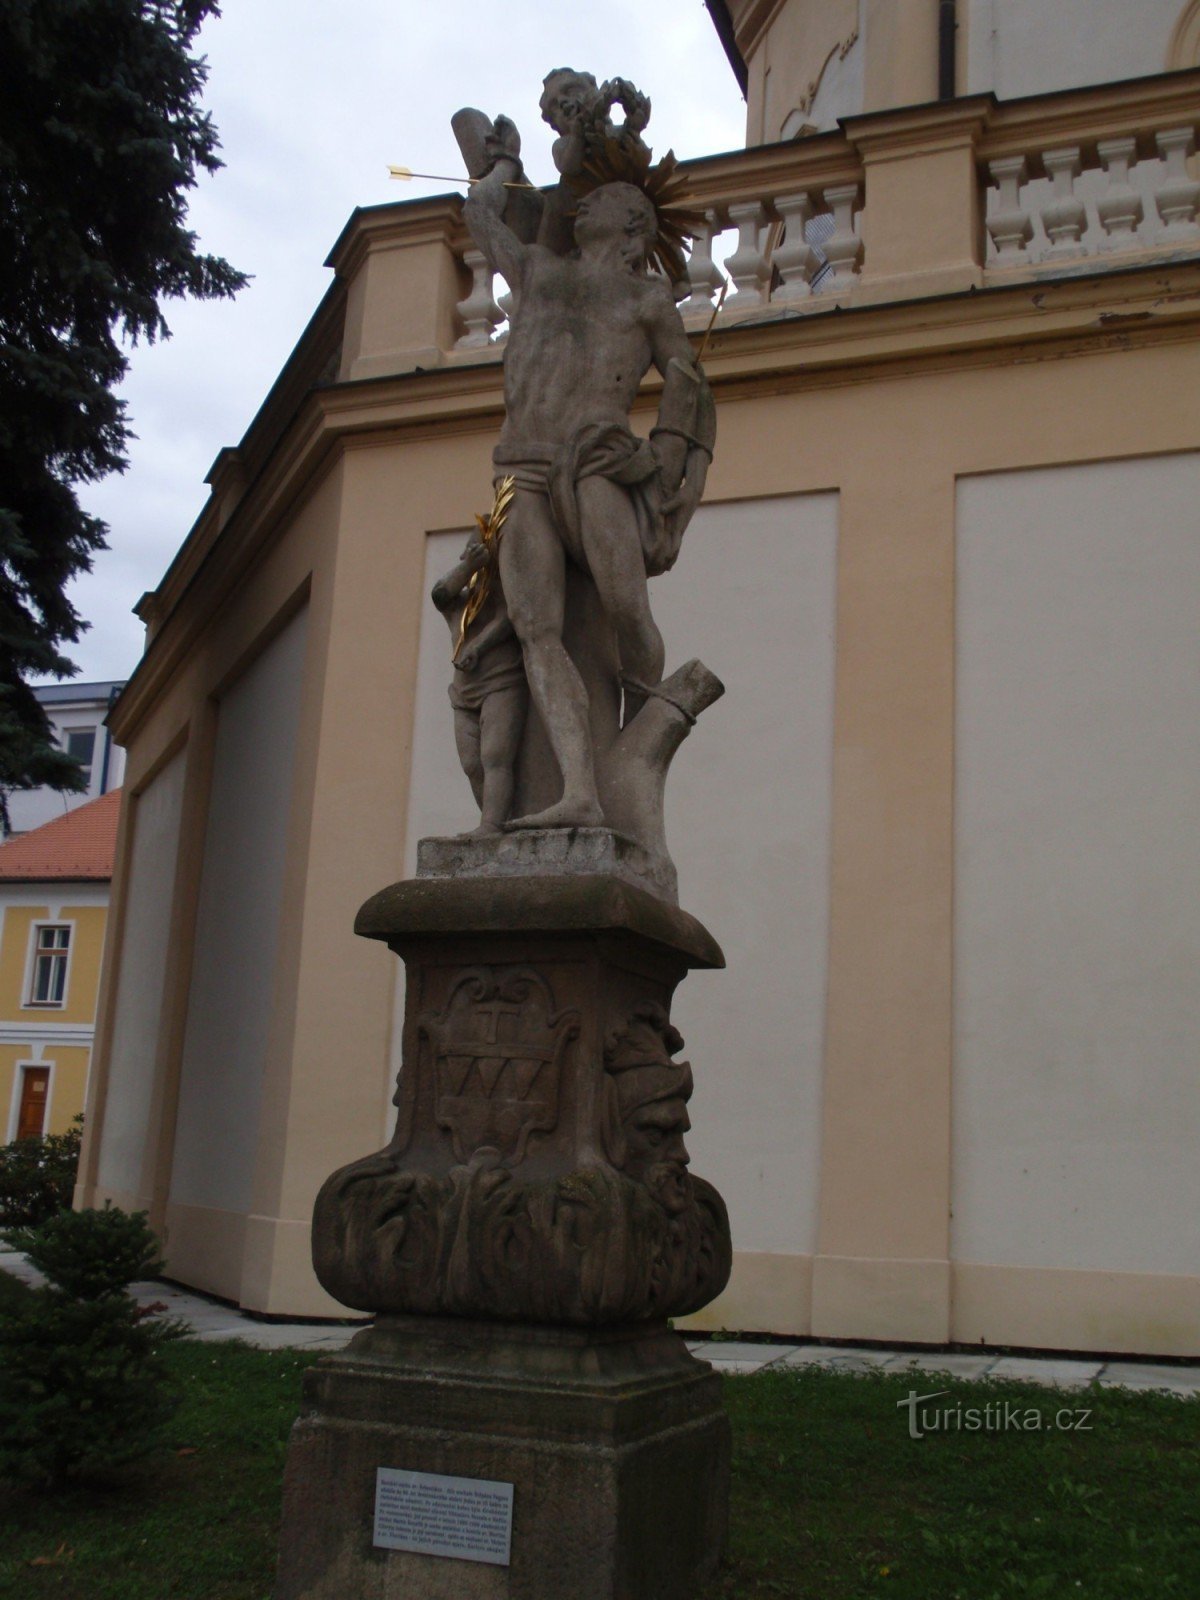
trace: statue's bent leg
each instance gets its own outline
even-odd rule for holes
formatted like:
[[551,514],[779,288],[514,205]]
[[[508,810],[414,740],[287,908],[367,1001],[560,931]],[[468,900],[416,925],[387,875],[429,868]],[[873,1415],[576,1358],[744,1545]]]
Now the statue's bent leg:
[[482,806],[484,772],[480,757],[480,713],[455,706],[453,714],[454,732],[457,752],[464,772],[468,779],[477,805]]
[[590,572],[602,604],[615,629],[623,678],[626,682],[626,725],[633,717],[645,699],[628,681],[654,688],[662,679],[664,663],[663,639],[651,613],[643,552],[636,511],[627,489],[607,479],[597,476],[583,479],[578,486],[582,544]]
[[599,825],[603,818],[596,787],[588,719],[588,701],[585,686],[562,641],[565,594],[565,553],[546,497],[531,491],[518,489],[499,545],[500,574],[513,627],[521,646],[529,688],[563,778],[563,794],[558,802],[545,810],[506,822],[509,828],[528,828]]

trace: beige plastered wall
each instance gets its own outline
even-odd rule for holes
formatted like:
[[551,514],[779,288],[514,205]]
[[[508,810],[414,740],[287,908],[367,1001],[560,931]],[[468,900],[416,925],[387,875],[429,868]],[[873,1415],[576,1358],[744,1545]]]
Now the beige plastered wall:
[[[386,951],[353,938],[353,916],[370,893],[402,875],[414,681],[427,530],[466,522],[490,476],[490,437],[426,439],[415,449],[398,449],[384,434],[365,445],[351,440],[326,456],[247,571],[201,572],[151,647],[139,693],[119,729],[128,742],[127,806],[117,853],[116,922],[107,966],[78,1202],[147,1208],[165,1238],[169,1274],[259,1311],[335,1316],[343,1311],[316,1286],[309,1262],[309,1226],[315,1193],[330,1169],[385,1142],[394,960]],[[290,815],[279,948],[273,970],[261,975],[273,993],[251,1211],[244,1217],[170,1204],[168,1198],[217,701],[302,604],[308,608],[308,636]],[[118,985],[139,981],[118,962],[139,794],[180,754],[186,766],[174,879],[162,888],[173,897],[144,1145],[120,1184],[98,1182]]]
[[[747,145],[768,144],[803,130],[826,131],[839,117],[925,103],[938,98],[938,0],[733,0],[729,8],[747,71]],[[1051,8],[1044,0],[957,0],[955,50],[958,94],[990,93],[1009,99],[1194,67],[1200,59],[1200,5],[1190,0],[1056,0]],[[852,50],[862,58],[851,73],[839,71]]]
[[[768,144],[803,131],[826,131],[841,117],[927,102],[938,98],[938,0],[764,0],[745,0],[730,7],[738,43],[747,67],[747,145]],[[960,0],[960,23],[956,43],[956,55],[965,66],[968,13]]]
[[[309,622],[291,812],[279,820],[287,839],[282,927],[274,969],[260,975],[272,993],[272,1019],[264,1075],[264,1104],[276,1120],[257,1154],[254,1204],[268,1213],[271,1231],[288,1231],[272,1191],[279,1167],[273,1156],[287,1129],[278,1119],[291,1098],[278,1082],[292,1078],[292,1038],[299,1023],[296,1000],[307,912],[317,912],[318,900],[307,886],[310,822],[317,814],[322,766],[321,716],[331,615],[337,601],[338,531],[344,481],[341,463],[328,459],[319,464],[287,510],[285,537],[279,526],[247,562],[207,562],[152,646],[116,732],[127,744],[126,806],[122,818],[114,883],[114,925],[107,953],[78,1201],[85,1204],[115,1203],[147,1209],[165,1241],[169,1273],[251,1306],[261,1289],[259,1276],[247,1267],[247,1241],[265,1219],[257,1217],[196,1217],[168,1207],[179,1084],[218,699],[301,607],[307,607]],[[155,1033],[146,1130],[140,1160],[131,1160],[121,1182],[98,1183],[118,985],[138,983],[138,972],[120,970],[128,876],[140,795],[176,756],[185,762],[176,860],[161,891],[171,896],[162,1005],[151,1018]]]
[[[840,498],[831,918],[819,1242],[816,1258],[736,1256],[730,1290],[695,1320],[698,1326],[765,1329],[838,1337],[1008,1343],[1192,1353],[1200,1346],[1200,1280],[1187,1276],[1039,1270],[950,1261],[954,864],[955,482],[963,475],[1187,449],[1195,437],[1179,401],[1200,379],[1197,348],[1174,344],[1136,351],[1119,349],[875,381],[725,407],[711,486],[717,496],[837,488]],[[790,1308],[791,1324],[780,1328],[781,1307]]]
[[[951,1261],[954,883],[955,496],[961,476],[1194,449],[1193,395],[1200,380],[1192,279],[1171,290],[1169,322],[1109,330],[1087,285],[1064,290],[1048,311],[1044,291],[864,311],[716,336],[708,354],[722,415],[708,498],[715,503],[824,492],[838,495],[831,885],[816,1249],[808,1254],[736,1252],[731,1287],[694,1324],[836,1338],[1007,1343],[1183,1354],[1200,1349],[1199,1278]],[[308,1267],[308,1222],[315,1191],[328,1172],[385,1140],[395,958],[350,932],[358,904],[402,872],[426,546],[429,534],[469,526],[486,490],[499,411],[498,371],[469,366],[330,390],[313,412],[308,449],[319,465],[261,527],[259,553],[243,572],[202,569],[162,629],[123,718],[132,794],[181,748],[187,768],[151,1133],[129,1193],[168,1229],[167,1254],[208,1287],[258,1311],[335,1314]],[[264,1089],[252,1212],[246,1218],[170,1218],[165,1201],[216,695],[300,602],[310,610],[284,897]],[[98,1201],[93,1148],[103,1132],[104,1072],[95,1073],[82,1197]],[[116,972],[108,972],[100,1055]]]

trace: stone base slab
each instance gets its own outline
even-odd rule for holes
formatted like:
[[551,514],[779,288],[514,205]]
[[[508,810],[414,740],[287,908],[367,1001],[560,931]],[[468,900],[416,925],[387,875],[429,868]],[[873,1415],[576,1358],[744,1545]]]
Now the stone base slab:
[[[322,1362],[305,1376],[305,1410],[293,1430],[285,1476],[281,1558],[275,1600],[686,1600],[715,1568],[725,1541],[731,1434],[721,1403],[721,1380],[663,1325],[600,1331],[392,1316],[359,1334],[345,1352]],[[383,1467],[513,1484],[512,1548],[508,1567],[373,1547],[376,1472]]]
[[604,827],[517,830],[499,834],[424,838],[418,842],[417,877],[423,879],[474,877],[489,879],[555,875],[607,875],[675,904],[678,897],[677,874],[669,860],[655,856],[631,838]]

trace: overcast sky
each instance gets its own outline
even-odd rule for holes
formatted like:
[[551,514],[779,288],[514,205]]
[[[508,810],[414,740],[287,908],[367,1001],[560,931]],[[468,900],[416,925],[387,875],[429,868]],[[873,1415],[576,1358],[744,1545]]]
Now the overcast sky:
[[659,156],[672,146],[681,158],[736,148],[743,143],[744,105],[702,0],[372,0],[225,0],[224,15],[207,23],[199,42],[211,68],[205,99],[220,132],[225,168],[193,191],[189,219],[203,246],[254,276],[234,302],[173,303],[165,309],[174,337],[158,346],[137,348],[124,389],[136,438],[127,472],[83,491],[85,506],[109,522],[111,547],[71,593],[92,628],[70,653],[85,680],[124,679],[142,653],[142,627],[130,610],[143,592],[156,586],[207,497],[203,479],[221,446],[237,444],[331,279],[322,263],[353,207],[444,192],[446,183],[400,184],[387,178],[388,162],[448,176],[463,171],[448,120],[462,104],[511,115],[522,132],[525,163],[536,182],[550,181],[550,131],[538,118],[541,78],[563,64],[633,80],[654,102],[647,138]]

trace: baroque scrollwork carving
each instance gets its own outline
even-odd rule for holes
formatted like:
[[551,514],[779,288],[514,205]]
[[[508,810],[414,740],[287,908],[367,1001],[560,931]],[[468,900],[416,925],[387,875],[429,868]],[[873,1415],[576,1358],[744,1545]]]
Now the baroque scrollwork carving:
[[[446,1005],[419,1018],[420,1070],[433,1077],[432,1120],[453,1154],[441,1162],[412,1127],[388,1149],[333,1174],[317,1199],[313,1257],[321,1283],[343,1303],[365,1309],[580,1324],[623,1322],[686,1314],[711,1300],[726,1283],[730,1267],[729,1220],[714,1187],[690,1175],[684,1140],[692,1081],[690,1065],[671,1059],[683,1043],[660,1004],[644,1004],[607,1037],[601,1061],[577,1059],[578,1013],[556,1010],[548,982],[532,970],[477,967],[455,978]],[[532,1135],[556,1130],[567,1100],[592,1107],[591,1127],[581,1126],[558,1160],[530,1156]],[[594,1093],[563,1092],[568,1071],[577,1091],[591,1076]],[[414,1094],[413,1109],[431,1102]]]

